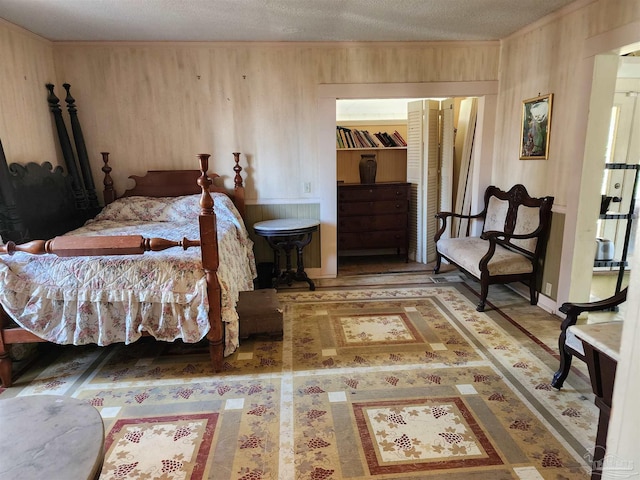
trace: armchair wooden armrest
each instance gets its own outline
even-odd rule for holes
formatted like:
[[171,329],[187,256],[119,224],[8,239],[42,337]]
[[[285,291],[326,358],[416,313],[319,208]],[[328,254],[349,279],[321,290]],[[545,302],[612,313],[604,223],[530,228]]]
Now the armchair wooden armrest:
[[566,302],[560,307],[559,311],[566,314],[566,318],[561,325],[561,332],[558,341],[558,345],[560,357],[560,364],[559,368],[554,375],[551,384],[554,388],[560,389],[569,373],[573,356],[577,356],[584,360],[579,353],[572,350],[566,345],[566,332],[569,327],[576,324],[579,315],[584,312],[606,311],[612,309],[625,301],[627,297],[627,287],[615,295],[603,300],[594,302],[576,303]]
[[435,218],[441,220],[440,227],[434,236],[434,241],[437,242],[445,231],[447,227],[447,219],[448,217],[464,219],[474,219],[483,218],[486,212],[484,211],[477,214],[471,215],[460,214],[453,212],[439,212],[435,214]]

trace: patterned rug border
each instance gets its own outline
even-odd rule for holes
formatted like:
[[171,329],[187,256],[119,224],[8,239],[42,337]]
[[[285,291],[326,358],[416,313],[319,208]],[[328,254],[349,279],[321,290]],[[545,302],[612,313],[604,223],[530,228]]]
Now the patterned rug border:
[[104,453],[105,451],[105,461],[109,459],[110,450],[114,443],[116,435],[120,433],[122,429],[128,426],[144,424],[167,423],[180,421],[199,420],[205,420],[207,425],[201,438],[199,446],[193,462],[194,466],[189,480],[202,480],[207,463],[208,453],[211,446],[216,429],[219,417],[219,413],[203,413],[194,414],[181,414],[161,416],[130,418],[123,418],[119,419],[113,424],[105,438]]
[[[504,464],[500,456],[460,397],[427,397],[407,399],[403,401],[393,400],[385,400],[362,402],[355,402],[351,404],[363,445],[366,459],[370,472],[375,475],[390,474],[396,474],[406,471],[401,467],[411,466],[410,471],[414,472],[428,470],[436,470],[452,468],[461,468],[502,465]],[[407,461],[399,465],[380,465],[364,410],[368,407],[377,407],[419,404],[421,402],[426,403],[453,403],[460,412],[469,427],[478,440],[487,456],[483,458],[469,459],[469,458],[446,460],[439,459],[434,461],[414,462]]]

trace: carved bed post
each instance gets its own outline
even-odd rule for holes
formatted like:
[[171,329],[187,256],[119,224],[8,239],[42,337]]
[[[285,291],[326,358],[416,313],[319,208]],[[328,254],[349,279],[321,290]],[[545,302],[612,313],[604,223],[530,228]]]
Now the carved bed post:
[[113,181],[110,175],[112,168],[108,164],[109,152],[101,152],[102,158],[104,165],[101,169],[104,173],[104,177],[103,181],[104,187],[103,193],[104,201],[105,205],[112,203],[116,199],[116,195],[113,186]]
[[9,346],[5,344],[2,329],[9,323],[9,319],[5,312],[0,307],[0,386],[7,388],[12,385],[12,360],[9,353]]
[[209,154],[197,154],[200,164],[201,176],[196,180],[202,191],[200,202],[201,211],[199,217],[199,221],[202,263],[207,282],[207,292],[209,307],[209,317],[210,329],[207,335],[210,357],[216,372],[222,371],[223,367],[224,345],[224,326],[222,321],[221,298],[221,290],[217,275],[217,271],[219,264],[216,222],[213,199],[209,191],[212,180],[207,176]]
[[50,106],[50,110],[53,114],[59,139],[60,145],[68,172],[72,179],[72,187],[74,194],[76,205],[78,208],[83,210],[87,208],[88,204],[83,186],[82,180],[78,171],[69,136],[63,119],[58,97],[53,92],[54,84],[46,84],[49,94],[47,100]]
[[75,105],[75,100],[70,93],[70,84],[66,83],[63,86],[67,93],[65,100],[67,104],[67,108],[70,116],[70,120],[79,164],[84,182],[85,191],[89,203],[89,207],[93,209],[98,207],[98,202],[97,198],[89,160],[83,134],[77,114],[77,109]]
[[[11,175],[9,170],[1,141],[0,142],[0,196],[2,201],[0,204],[0,215],[5,215],[5,219],[0,219],[0,233],[4,231],[8,236],[13,232],[24,232],[25,228],[23,224],[17,208],[17,200],[11,180]],[[11,239],[15,240],[15,238],[4,238],[5,241]]]
[[235,173],[234,182],[234,202],[238,208],[240,214],[244,219],[245,215],[245,200],[244,196],[245,192],[242,178],[240,174],[243,168],[239,165],[240,157],[240,152],[233,152],[235,164],[233,168]]

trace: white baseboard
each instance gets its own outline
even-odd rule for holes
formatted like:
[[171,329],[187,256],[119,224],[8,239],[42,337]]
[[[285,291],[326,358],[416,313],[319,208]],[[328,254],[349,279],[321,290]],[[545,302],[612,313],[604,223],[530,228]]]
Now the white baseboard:
[[558,306],[556,301],[542,294],[538,294],[538,302],[537,306],[541,308],[551,314],[558,315]]
[[[540,293],[539,292],[537,306],[541,308],[551,314],[556,314],[558,307],[556,301]],[[521,283],[512,283],[505,285],[509,288],[526,299],[530,299],[529,287]]]

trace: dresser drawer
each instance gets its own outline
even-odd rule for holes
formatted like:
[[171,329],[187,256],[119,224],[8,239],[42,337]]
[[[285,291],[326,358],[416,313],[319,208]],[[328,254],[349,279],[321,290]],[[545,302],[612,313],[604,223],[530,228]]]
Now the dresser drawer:
[[402,185],[388,185],[390,186],[376,187],[356,187],[338,188],[338,202],[357,202],[385,200],[409,200],[409,188]]
[[403,251],[408,257],[408,238],[410,187],[410,183],[392,182],[367,185],[359,184],[338,184],[338,230],[337,241],[339,250],[396,249]]
[[392,200],[409,200],[410,190],[408,184],[390,184],[386,185],[381,184],[377,185],[372,185],[368,186],[358,185],[338,186],[338,202],[367,201]]
[[346,203],[340,203],[338,207],[338,217],[356,215],[381,215],[398,213],[396,214],[406,214],[408,211],[408,201],[404,200],[392,201],[394,200],[389,200],[385,201],[356,202]]
[[375,231],[371,232],[360,232],[338,233],[338,244],[340,249],[349,250],[375,248],[399,248],[404,249],[406,244],[407,236],[406,228],[403,230]]
[[385,215],[345,216],[338,217],[338,232],[369,232],[379,230],[402,230],[407,228],[407,215]]

